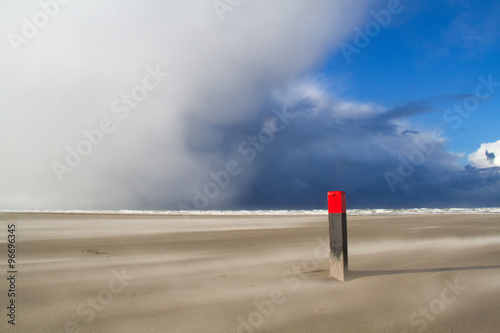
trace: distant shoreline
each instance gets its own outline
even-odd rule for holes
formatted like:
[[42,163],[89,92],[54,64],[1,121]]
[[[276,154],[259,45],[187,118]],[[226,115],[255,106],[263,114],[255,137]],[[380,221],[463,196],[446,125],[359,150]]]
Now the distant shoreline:
[[[86,216],[90,215],[121,216],[215,216],[319,216],[328,214],[327,209],[323,210],[217,210],[195,211],[159,211],[119,210],[0,210],[0,215],[44,214],[45,215],[82,215]],[[486,207],[482,208],[424,208],[402,209],[347,209],[347,214],[351,216],[364,216],[429,215],[441,215],[484,214],[500,214],[500,207]]]

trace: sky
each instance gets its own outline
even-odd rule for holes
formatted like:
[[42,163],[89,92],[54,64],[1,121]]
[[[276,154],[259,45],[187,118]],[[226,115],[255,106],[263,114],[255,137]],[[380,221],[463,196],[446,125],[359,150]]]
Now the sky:
[[500,1],[422,1],[277,0],[269,1],[226,0],[118,1],[44,0],[40,1],[0,1],[0,190],[0,209],[32,210],[39,209],[199,210],[212,209],[325,209],[327,191],[345,190],[348,208],[500,207],[500,8]]

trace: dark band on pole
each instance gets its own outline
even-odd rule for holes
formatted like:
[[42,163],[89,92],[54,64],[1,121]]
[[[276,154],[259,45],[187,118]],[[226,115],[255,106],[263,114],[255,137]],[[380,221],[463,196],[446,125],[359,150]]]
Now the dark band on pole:
[[345,192],[341,191],[333,191],[328,193],[329,230],[330,244],[330,276],[340,281],[344,281],[347,275],[348,267],[347,233],[346,218],[346,211]]

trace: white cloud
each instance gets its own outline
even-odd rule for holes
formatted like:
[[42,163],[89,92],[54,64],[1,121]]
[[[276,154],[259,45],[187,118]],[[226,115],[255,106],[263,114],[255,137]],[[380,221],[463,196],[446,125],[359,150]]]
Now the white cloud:
[[[223,136],[222,127],[241,126],[254,120],[267,102],[274,89],[296,81],[321,64],[328,52],[335,49],[354,26],[362,20],[370,1],[299,1],[295,0],[245,1],[220,20],[210,1],[165,1],[155,0],[146,2],[89,0],[70,3],[62,7],[55,17],[15,53],[7,38],[0,39],[2,54],[0,61],[0,159],[0,208],[113,208],[170,207],[176,201],[191,198],[193,186],[198,186],[214,161],[221,157],[218,152],[199,152],[190,147],[188,139],[196,135],[196,141],[215,146]],[[106,117],[112,119],[117,127],[71,174],[64,174],[65,182],[59,183],[51,166],[52,161],[65,161],[67,145],[73,147],[83,139],[82,130],[96,128],[100,120]],[[142,82],[147,67],[158,66],[171,75],[121,122],[111,110],[111,102]],[[0,4],[0,35],[6,36],[11,32],[21,35],[24,16],[30,20],[39,9],[35,2],[28,6],[14,2]],[[190,118],[199,126],[191,127]],[[195,133],[196,128],[207,128]]]
[[[473,153],[469,154],[468,159],[475,167],[482,168],[490,167],[495,166],[500,166],[500,140],[490,143],[483,143],[477,151]],[[485,154],[487,150],[490,158]],[[490,154],[495,154],[495,158],[493,160],[493,155]]]
[[352,119],[356,119],[371,118],[377,115],[386,111],[386,108],[376,104],[372,103],[365,103],[354,101],[338,100],[333,107],[335,114],[341,118]]
[[315,101],[316,105],[316,109],[329,109],[331,117],[338,120],[345,119],[361,119],[372,118],[384,112],[388,109],[375,103],[368,103],[336,97],[331,91],[330,82],[317,81],[310,79],[302,79],[297,82],[293,82],[283,89],[274,92],[274,98],[284,105],[288,105],[305,97],[307,97]]

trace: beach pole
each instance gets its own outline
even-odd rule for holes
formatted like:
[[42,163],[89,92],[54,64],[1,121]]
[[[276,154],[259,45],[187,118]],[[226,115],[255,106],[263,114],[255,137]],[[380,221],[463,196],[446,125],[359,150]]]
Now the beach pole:
[[329,232],[330,244],[330,276],[340,281],[344,282],[348,269],[348,256],[347,237],[346,214],[345,192],[341,191],[333,191],[328,193]]

